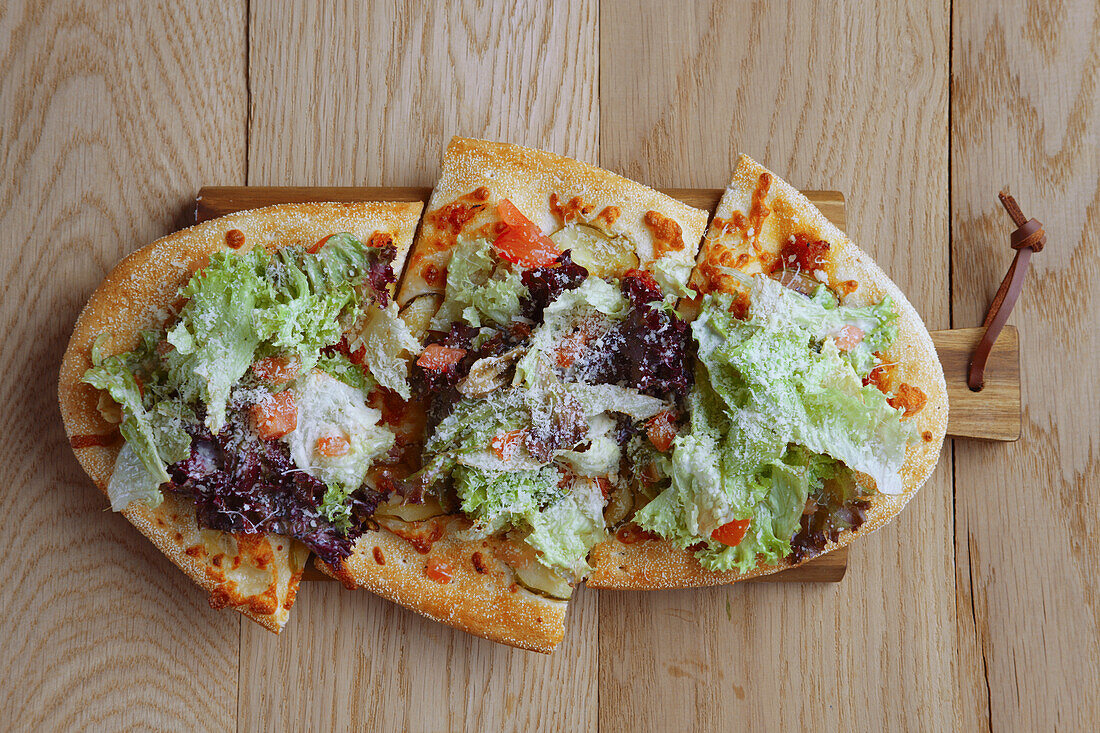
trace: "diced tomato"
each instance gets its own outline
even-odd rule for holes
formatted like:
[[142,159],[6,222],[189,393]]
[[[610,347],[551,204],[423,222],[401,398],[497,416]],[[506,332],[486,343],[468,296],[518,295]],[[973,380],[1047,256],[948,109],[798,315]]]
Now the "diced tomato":
[[712,532],[712,538],[729,546],[736,546],[742,541],[746,533],[750,523],[750,519],[734,520],[723,525]]
[[431,558],[427,562],[424,570],[424,574],[433,581],[443,584],[449,583],[453,578],[453,572],[449,565],[435,558]]
[[651,418],[646,424],[646,431],[650,441],[658,451],[663,453],[669,450],[677,432],[674,422],[674,416],[671,411],[665,410]]
[[466,354],[466,349],[446,347],[439,344],[429,344],[423,351],[416,362],[421,368],[433,371],[443,371],[459,362]]
[[579,330],[570,333],[563,338],[556,352],[556,361],[559,367],[566,369],[570,367],[583,352],[585,347],[591,336],[583,330]]
[[347,454],[350,450],[350,443],[345,437],[338,435],[323,436],[317,440],[316,447],[317,452],[326,457],[338,457]]
[[296,428],[297,420],[297,411],[296,404],[293,394],[287,390],[268,396],[260,402],[253,405],[250,410],[251,419],[256,431],[263,440],[272,440],[280,438],[291,432]]
[[309,247],[306,251],[310,254],[316,254],[333,235],[328,235]]
[[842,351],[849,351],[854,348],[862,341],[865,334],[863,330],[855,326],[850,325],[846,325],[835,338],[835,342],[838,348]]
[[525,217],[509,200],[503,199],[498,205],[498,213],[505,225],[504,229],[493,243],[494,247],[504,259],[527,269],[552,265],[561,254],[554,242],[542,234],[538,226]]
[[516,452],[523,443],[525,430],[520,429],[499,433],[492,438],[490,443],[492,451],[498,459],[503,461],[508,460],[515,456]]
[[600,489],[603,497],[606,502],[610,499],[611,489],[611,484],[608,478],[604,477],[597,477],[596,482]]
[[300,363],[297,357],[268,357],[256,361],[252,366],[252,371],[259,379],[272,384],[283,384],[293,380],[297,377],[300,369]]

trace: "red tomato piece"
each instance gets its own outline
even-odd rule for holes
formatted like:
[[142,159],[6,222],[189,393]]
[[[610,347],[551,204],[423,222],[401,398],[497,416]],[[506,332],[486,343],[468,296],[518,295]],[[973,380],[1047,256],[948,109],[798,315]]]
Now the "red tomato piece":
[[835,342],[838,348],[842,351],[848,351],[856,347],[864,338],[864,331],[856,326],[846,325],[835,338]]
[[523,443],[525,431],[523,429],[504,432],[495,435],[491,440],[491,448],[494,454],[498,459],[503,461],[514,457],[516,452]]
[[336,435],[320,437],[316,444],[316,450],[322,455],[328,457],[338,457],[347,454],[350,450],[350,443],[345,437]]
[[657,450],[663,453],[669,450],[677,434],[672,411],[665,410],[651,418],[646,424],[646,430],[648,438]]
[[498,212],[505,226],[502,232],[493,243],[494,247],[504,259],[528,269],[552,265],[557,260],[561,253],[551,239],[542,234],[538,226],[525,217],[509,200],[503,199],[498,205]]
[[293,394],[287,390],[269,396],[250,407],[250,414],[254,427],[262,440],[272,440],[280,438],[296,429],[297,419],[297,411],[296,404]]
[[297,377],[300,369],[300,363],[296,357],[268,357],[256,361],[252,366],[252,372],[260,379],[271,384],[283,384],[293,380]]
[[446,347],[439,344],[430,344],[423,350],[416,363],[423,369],[434,371],[443,371],[457,364],[466,354],[466,349]]
[[723,525],[712,532],[712,538],[729,546],[736,546],[742,541],[746,533],[750,523],[750,519],[734,520]]
[[309,247],[306,251],[310,254],[316,254],[333,235],[328,235]]

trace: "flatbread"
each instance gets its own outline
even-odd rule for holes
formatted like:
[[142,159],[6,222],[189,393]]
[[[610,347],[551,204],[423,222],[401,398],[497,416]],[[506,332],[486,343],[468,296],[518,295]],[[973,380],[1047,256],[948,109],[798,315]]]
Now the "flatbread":
[[[446,286],[446,269],[460,233],[490,230],[499,220],[496,203],[506,197],[546,234],[560,229],[564,223],[587,223],[611,235],[626,236],[633,244],[640,268],[658,259],[681,264],[685,280],[692,264],[709,215],[638,183],[584,163],[547,152],[500,143],[454,137],[446,150],[441,177],[431,197],[396,297],[405,314],[418,303],[428,303],[415,318],[407,318],[415,335],[423,336],[424,326],[439,306]],[[349,587],[363,587],[438,621],[499,642],[548,653],[562,640],[567,603],[530,592],[517,583],[511,566],[503,560],[522,551],[503,537],[464,542],[453,538],[454,529],[464,521],[459,517],[429,520],[440,528],[440,540],[420,549],[384,528],[361,537],[338,577]],[[446,584],[429,578],[428,566],[446,565],[454,577]],[[431,528],[410,526],[407,531],[428,532]],[[376,547],[384,562],[376,560]],[[333,573],[318,562],[322,571]]]
[[[857,531],[847,530],[825,547],[825,552],[850,544],[856,538],[882,527],[899,512],[934,471],[946,431],[948,402],[942,369],[930,337],[917,312],[894,283],[878,267],[798,191],[745,155],[741,157],[717,210],[692,276],[693,286],[703,291],[731,290],[732,280],[713,266],[733,267],[748,273],[769,272],[783,244],[796,233],[829,243],[827,266],[815,275],[839,294],[844,305],[869,305],[889,294],[899,314],[897,339],[885,356],[887,362],[897,362],[893,380],[919,388],[927,398],[923,408],[907,419],[916,425],[917,440],[909,446],[902,470],[903,494],[873,496],[866,521]],[[731,583],[743,579],[772,573],[802,564],[788,562],[756,568],[746,573],[703,570],[692,553],[660,540],[647,539],[625,544],[616,537],[594,548],[590,561],[595,570],[586,581],[590,587],[632,589],[683,588]],[[865,476],[864,483],[874,484]]]
[[[350,232],[366,243],[375,232],[390,234],[398,253],[394,271],[400,271],[412,241],[422,205],[418,203],[312,203],[275,206],[229,215],[171,234],[131,254],[116,266],[94,293],[78,319],[60,369],[59,400],[65,428],[80,464],[105,494],[122,443],[115,426],[105,421],[97,408],[100,391],[79,381],[91,364],[91,345],[102,334],[106,334],[105,353],[114,355],[135,347],[140,331],[161,326],[170,318],[177,291],[197,270],[208,264],[211,254],[227,249],[227,234],[234,230],[243,234],[242,252],[260,244],[272,250],[295,244],[311,245],[330,233]],[[135,501],[122,514],[191,578],[209,592],[212,607],[232,607],[277,634],[286,623],[308,555],[305,545],[276,535],[240,535],[198,528],[194,504],[182,497],[168,496],[157,509]],[[234,234],[228,237],[237,245],[241,240]]]

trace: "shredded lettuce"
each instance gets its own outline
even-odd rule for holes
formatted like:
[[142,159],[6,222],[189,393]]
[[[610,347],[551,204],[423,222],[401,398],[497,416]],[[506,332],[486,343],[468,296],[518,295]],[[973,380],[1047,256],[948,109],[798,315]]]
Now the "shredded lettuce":
[[410,358],[422,350],[419,341],[414,337],[403,319],[399,316],[397,303],[391,301],[385,309],[372,304],[366,308],[357,330],[356,336],[350,345],[353,350],[364,348],[364,362],[377,383],[399,394],[403,399],[408,400],[411,396],[408,378]]
[[[282,439],[288,444],[292,458],[298,467],[329,485],[338,485],[349,493],[360,487],[375,458],[389,450],[396,439],[391,431],[377,424],[381,418],[381,411],[367,406],[362,392],[320,371],[314,371],[297,380],[293,388],[297,407],[297,426]],[[348,441],[347,451],[341,455],[326,456],[317,449],[318,442],[327,436]]]
[[472,326],[507,325],[520,312],[520,299],[528,293],[521,281],[521,274],[509,267],[494,254],[490,242],[483,238],[460,237],[448,267],[444,300],[432,321],[431,329],[445,331],[450,323],[460,319]]

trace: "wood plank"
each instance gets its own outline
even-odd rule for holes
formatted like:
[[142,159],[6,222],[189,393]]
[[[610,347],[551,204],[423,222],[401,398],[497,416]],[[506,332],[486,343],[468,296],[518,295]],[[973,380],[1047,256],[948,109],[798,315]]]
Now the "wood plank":
[[[252,114],[249,185],[277,183],[432,186],[435,181],[444,144],[455,133],[547,147],[592,162],[598,144],[596,3],[592,0],[558,7],[496,2],[413,3],[412,7],[365,3],[336,7],[309,2],[281,3],[253,2],[250,31]],[[335,584],[311,583],[303,586],[296,610],[281,640],[246,627],[242,639],[241,729],[269,728],[414,730],[595,729],[597,709],[597,594],[581,591],[570,607],[567,638],[552,657],[518,651],[451,630],[363,592],[347,592]]]
[[[822,2],[737,4],[636,1],[601,4],[601,164],[657,185],[723,187],[742,149],[802,187],[839,187],[848,195],[849,233],[894,278],[932,328],[948,327],[947,162],[948,17],[946,3],[893,2],[887,7]],[[955,580],[950,542],[950,456],[947,450],[934,477],[895,522],[852,548],[849,573],[842,585],[764,584],[651,594],[601,593],[600,730],[718,729],[732,725],[776,729],[952,729],[955,716]],[[621,632],[605,633],[612,622]]]
[[0,503],[8,520],[0,539],[0,618],[4,684],[0,686],[0,728],[7,730],[234,729],[240,619],[236,613],[211,611],[205,595],[106,503],[76,462],[62,428],[56,400],[57,368],[79,310],[106,273],[123,255],[182,225],[179,219],[200,179],[244,182],[246,101],[243,52],[244,32],[244,2],[158,7],[127,3],[102,8],[15,0],[0,9],[0,229],[0,271],[6,290],[0,309],[5,344],[0,352],[0,416],[5,438],[0,444]]
[[[1020,329],[1024,415],[1021,439],[1013,445],[956,444],[956,539],[960,665],[985,671],[981,684],[961,691],[968,714],[961,727],[1000,730],[1095,729],[1100,716],[1100,700],[1094,692],[1100,682],[1100,530],[1095,520],[1100,504],[1100,388],[1094,372],[1100,352],[1100,129],[1100,7],[1088,0],[1049,4],[1014,0],[998,3],[955,2],[952,103],[953,312],[956,324],[980,321],[1012,256],[1007,240],[1013,226],[996,200],[997,190],[1007,185],[1027,214],[1043,221],[1049,244],[1036,258],[1012,320]],[[986,486],[978,493],[965,490],[968,486]]]

